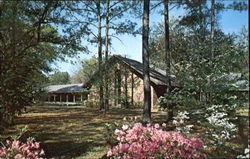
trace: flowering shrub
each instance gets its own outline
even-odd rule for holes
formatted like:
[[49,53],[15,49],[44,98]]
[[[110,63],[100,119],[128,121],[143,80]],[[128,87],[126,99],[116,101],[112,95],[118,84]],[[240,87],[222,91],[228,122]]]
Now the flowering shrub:
[[244,155],[240,155],[236,157],[238,158],[250,158],[249,148],[246,148],[244,152]]
[[[145,128],[141,123],[135,123],[133,126],[129,125],[123,125],[122,130],[116,129],[115,134],[119,143],[115,146],[109,149],[107,156],[110,157],[127,159],[131,158],[138,158],[142,159],[149,158],[153,159],[154,158],[206,158],[205,154],[200,151],[203,149],[203,145],[198,138],[193,138],[189,139],[180,133],[175,132],[171,132],[165,131],[161,129],[159,124],[152,125],[148,124]],[[163,126],[167,126],[164,123]]]
[[37,142],[31,142],[29,141],[25,143],[23,143],[18,140],[12,140],[14,141],[7,140],[5,145],[2,148],[0,145],[0,158],[5,158],[22,159],[36,159],[40,158],[45,155],[44,151],[41,149],[40,148],[40,144]]
[[191,129],[192,129],[193,125],[186,125],[185,123],[188,118],[189,120],[188,114],[190,114],[186,111],[182,112],[179,112],[177,116],[173,118],[176,120],[173,120],[173,123],[176,127],[176,131],[180,133],[186,134],[190,133]]
[[223,105],[212,105],[212,106],[207,108],[207,111],[212,111],[206,115],[206,118],[209,123],[210,125],[211,123],[210,130],[210,134],[212,134],[212,139],[213,137],[215,146],[218,145],[220,146],[221,145],[228,140],[229,140],[235,137],[234,133],[235,134],[237,130],[236,125],[232,123],[228,117],[228,115],[226,112],[220,111],[220,108],[223,108]]
[[117,143],[117,139],[116,141],[117,136],[113,133],[116,129],[117,128],[119,127],[120,129],[124,124],[127,125],[132,125],[138,122],[140,122],[138,121],[142,119],[138,116],[134,116],[132,117],[124,117],[122,121],[118,120],[114,122],[106,123],[105,124],[105,135],[104,133],[107,142],[108,144],[113,145]]
[[248,139],[248,144],[247,148],[245,148],[244,153],[243,155],[238,155],[237,158],[250,158],[250,150],[249,152],[250,148],[250,144],[249,143],[250,143],[250,139]]

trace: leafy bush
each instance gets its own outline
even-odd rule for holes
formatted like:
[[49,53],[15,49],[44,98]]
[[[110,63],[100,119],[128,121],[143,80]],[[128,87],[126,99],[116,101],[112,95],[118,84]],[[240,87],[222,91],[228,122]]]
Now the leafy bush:
[[[169,108],[166,106],[173,104],[176,100],[175,108],[175,112],[179,111],[188,113],[189,117],[188,122],[190,125],[185,124],[183,120],[179,119],[174,121],[173,123],[176,127],[176,131],[186,134],[192,127],[194,130],[198,130],[199,136],[206,140],[206,144],[204,146],[210,149],[215,149],[215,151],[220,152],[221,157],[227,155],[231,152],[236,150],[229,146],[237,136],[238,130],[243,137],[244,135],[243,130],[243,126],[241,120],[237,115],[236,111],[243,108],[247,100],[246,94],[235,91],[232,91],[229,87],[221,89],[218,87],[210,92],[203,91],[206,89],[196,89],[197,93],[194,92],[195,89],[190,89],[184,88],[179,90],[175,88],[171,93],[163,95],[165,96],[160,99],[162,109],[163,108]],[[174,119],[179,117],[174,112],[175,116]],[[213,157],[214,153],[210,156]],[[208,88],[212,88],[212,86]]]
[[[107,156],[111,158],[138,158],[142,159],[149,158],[206,158],[205,154],[201,152],[203,148],[203,144],[201,142],[198,138],[194,138],[188,139],[183,134],[175,132],[171,132],[165,131],[161,129],[159,124],[152,125],[148,124],[145,128],[141,123],[136,123],[133,125],[123,125],[122,130],[116,129],[115,134],[119,143],[108,150]],[[167,126],[164,123],[163,126]]]
[[159,103],[159,107],[162,108],[166,108],[171,105],[174,106],[178,105],[183,106],[191,106],[195,105],[195,106],[200,104],[199,100],[196,99],[197,94],[196,92],[188,89],[182,89],[176,88],[172,90],[171,93],[165,93],[164,96],[161,96],[158,101]]

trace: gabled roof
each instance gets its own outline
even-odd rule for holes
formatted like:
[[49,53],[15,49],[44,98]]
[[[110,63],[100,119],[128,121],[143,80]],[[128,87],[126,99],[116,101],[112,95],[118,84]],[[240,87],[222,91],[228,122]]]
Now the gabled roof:
[[[108,65],[108,69],[112,68],[113,65],[117,63],[118,63],[126,67],[131,71],[137,75],[138,77],[143,78],[143,65],[141,62],[118,55],[112,55],[106,63]],[[171,80],[171,86],[178,86],[171,77],[167,76],[166,75],[165,71],[158,69],[157,70],[150,68],[150,79],[151,85],[164,86],[168,86],[168,84],[167,82],[170,77]],[[98,77],[99,70],[97,70],[91,78],[83,84],[83,87],[87,87],[95,77]],[[102,68],[104,68],[103,66]]]
[[63,85],[51,85],[46,87],[45,89],[50,93],[73,93],[82,92],[86,90],[86,89],[82,87],[84,85],[80,84],[67,84]]
[[216,86],[221,89],[228,89],[229,87],[229,90],[234,91],[245,92],[249,92],[249,81],[247,80],[243,80],[242,77],[243,76],[242,73],[236,73],[230,72],[232,73],[224,73],[218,76],[214,76],[216,77],[213,79],[216,83]]
[[[150,68],[150,80],[153,84],[158,85],[164,85],[168,86],[168,84],[167,82],[169,79],[170,78],[173,85],[171,86],[176,86],[176,83],[173,83],[173,81],[174,79],[167,75],[166,76],[166,72],[158,68],[156,69]],[[113,57],[117,59],[118,61],[123,63],[125,65],[137,72],[142,78],[143,76],[143,64],[140,62],[135,60],[120,56],[121,55],[114,55]]]

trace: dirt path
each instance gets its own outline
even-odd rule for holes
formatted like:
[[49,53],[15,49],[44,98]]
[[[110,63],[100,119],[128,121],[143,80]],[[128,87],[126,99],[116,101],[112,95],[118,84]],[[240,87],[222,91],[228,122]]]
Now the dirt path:
[[[27,125],[29,126],[29,131],[27,136],[35,137],[36,140],[42,143],[42,148],[45,150],[47,158],[85,158],[90,159],[99,158],[104,155],[107,149],[107,145],[105,141],[104,134],[104,123],[120,120],[126,116],[141,116],[141,110],[135,110],[113,109],[105,116],[100,112],[96,109],[90,108],[59,108],[37,107],[29,107],[26,113],[19,117],[16,121],[16,126],[21,127]],[[9,134],[14,133],[14,127],[7,132]]]

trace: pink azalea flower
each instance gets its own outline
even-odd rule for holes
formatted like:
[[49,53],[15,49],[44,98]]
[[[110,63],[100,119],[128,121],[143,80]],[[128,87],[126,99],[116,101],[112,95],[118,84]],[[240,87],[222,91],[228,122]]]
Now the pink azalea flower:
[[0,157],[6,157],[6,151],[2,148],[0,146]]
[[18,149],[20,144],[20,141],[16,140],[15,139],[12,143],[12,148],[14,149]]
[[122,128],[124,131],[128,129],[130,127],[127,125],[123,125]]
[[121,144],[119,145],[120,151],[119,152],[123,153],[127,153],[129,148],[129,144]]
[[15,155],[14,159],[22,159],[24,156],[20,154],[16,154],[18,155]]
[[160,127],[159,124],[156,124],[153,126],[157,129]]
[[112,153],[111,148],[107,153],[107,157],[113,156],[112,155]]
[[38,149],[40,147],[40,143],[36,142],[34,144],[34,148]]
[[184,121],[182,120],[181,119],[179,123],[181,124],[184,124]]
[[26,158],[33,159],[37,159],[41,157],[41,155],[44,155],[44,151],[40,149],[39,148],[39,143],[35,143],[31,142],[23,143],[18,140],[12,140],[14,141],[9,140],[5,142],[8,143],[3,147],[0,146],[0,158],[6,158],[23,159],[28,159]]
[[40,151],[40,155],[43,156],[45,155],[45,153],[43,149]]

